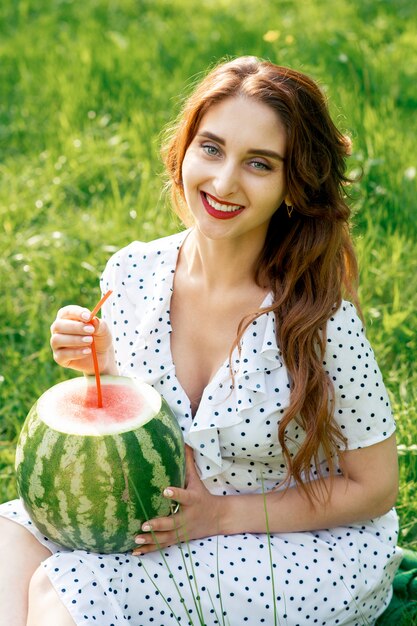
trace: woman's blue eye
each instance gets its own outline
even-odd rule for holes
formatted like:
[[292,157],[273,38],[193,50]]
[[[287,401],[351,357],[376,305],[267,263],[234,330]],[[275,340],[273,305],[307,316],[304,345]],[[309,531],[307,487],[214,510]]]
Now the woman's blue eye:
[[202,147],[205,152],[210,156],[217,156],[217,155],[219,151],[217,147],[213,145],[209,144],[203,144]]
[[262,171],[266,171],[271,169],[266,163],[259,161],[251,161],[251,165],[254,169]]

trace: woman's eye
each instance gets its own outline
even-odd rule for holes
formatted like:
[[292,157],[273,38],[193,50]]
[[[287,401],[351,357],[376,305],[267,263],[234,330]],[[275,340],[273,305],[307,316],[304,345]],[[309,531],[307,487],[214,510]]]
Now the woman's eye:
[[202,147],[205,153],[210,156],[217,156],[219,153],[219,151],[217,147],[211,144],[203,144]]
[[261,171],[267,171],[271,169],[270,166],[265,163],[261,161],[254,160],[250,162],[251,167],[254,169]]

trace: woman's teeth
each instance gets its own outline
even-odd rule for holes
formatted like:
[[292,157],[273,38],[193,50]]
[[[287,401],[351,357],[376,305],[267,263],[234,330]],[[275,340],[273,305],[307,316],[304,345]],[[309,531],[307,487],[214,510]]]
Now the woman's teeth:
[[206,199],[209,205],[211,206],[215,209],[219,211],[226,212],[231,212],[236,211],[241,209],[243,207],[236,205],[228,205],[222,204],[216,201],[211,197],[206,194],[205,195]]

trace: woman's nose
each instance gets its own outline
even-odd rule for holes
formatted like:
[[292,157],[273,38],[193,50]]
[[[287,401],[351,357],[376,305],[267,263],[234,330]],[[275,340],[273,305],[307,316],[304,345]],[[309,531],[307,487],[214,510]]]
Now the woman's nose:
[[237,192],[239,188],[239,177],[237,165],[230,161],[226,161],[219,165],[213,181],[213,186],[215,194],[220,199],[225,199],[229,196]]

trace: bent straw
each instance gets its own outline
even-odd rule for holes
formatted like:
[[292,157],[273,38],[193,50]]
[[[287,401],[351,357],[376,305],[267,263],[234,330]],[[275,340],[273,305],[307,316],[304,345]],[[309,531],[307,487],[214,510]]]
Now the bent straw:
[[108,290],[110,291],[106,292],[93,309],[91,313],[89,321],[91,322],[104,303],[112,293],[112,290]]
[[[91,346],[93,361],[94,370],[97,392],[97,404],[98,408],[103,408],[100,374],[99,369],[96,349],[95,345],[94,336]],[[107,299],[113,292],[110,290],[106,292],[93,309],[91,313],[90,317],[88,321],[91,322]]]

